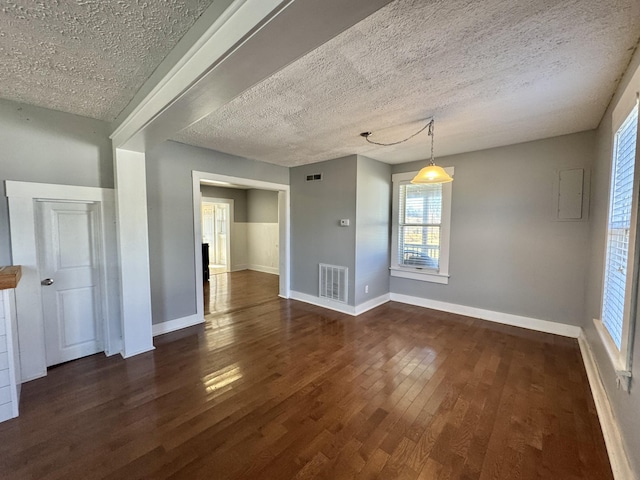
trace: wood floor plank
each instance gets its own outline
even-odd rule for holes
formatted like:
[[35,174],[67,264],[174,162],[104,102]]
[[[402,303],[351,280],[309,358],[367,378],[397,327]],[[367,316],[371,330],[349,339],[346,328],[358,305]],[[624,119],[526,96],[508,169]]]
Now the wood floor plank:
[[47,377],[23,384],[20,417],[0,424],[0,479],[276,479],[388,479],[423,480],[576,479],[611,480],[612,476],[592,395],[575,340],[391,302],[356,317],[277,297],[278,276],[249,271],[216,275],[205,294],[207,324],[155,338],[156,350],[128,359],[94,355],[50,369]]

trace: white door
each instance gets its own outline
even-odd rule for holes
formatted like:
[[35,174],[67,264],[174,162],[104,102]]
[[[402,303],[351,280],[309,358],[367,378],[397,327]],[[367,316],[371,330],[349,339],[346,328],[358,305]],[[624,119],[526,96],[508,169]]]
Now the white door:
[[71,202],[37,201],[38,260],[41,282],[45,336],[46,364],[50,366],[96,353],[104,350],[102,343],[102,313],[99,260],[99,208],[95,202]]

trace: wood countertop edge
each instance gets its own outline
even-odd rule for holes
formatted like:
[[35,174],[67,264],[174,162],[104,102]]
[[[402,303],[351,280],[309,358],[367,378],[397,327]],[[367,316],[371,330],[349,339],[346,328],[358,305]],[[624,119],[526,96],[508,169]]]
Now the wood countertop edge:
[[22,272],[21,271],[21,266],[10,266],[0,267],[0,290],[16,288],[20,280]]

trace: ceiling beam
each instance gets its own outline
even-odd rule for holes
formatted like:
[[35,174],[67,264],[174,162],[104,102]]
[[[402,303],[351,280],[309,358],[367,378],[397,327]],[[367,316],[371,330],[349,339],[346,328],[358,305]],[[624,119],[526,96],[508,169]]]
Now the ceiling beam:
[[216,12],[215,20],[200,38],[196,40],[165,76],[152,87],[146,85],[141,88],[150,92],[133,108],[128,108],[126,117],[117,121],[111,138],[115,147],[143,152],[223,106],[245,91],[362,20],[390,2],[391,0],[271,0],[236,0],[231,2],[227,1],[223,12]]

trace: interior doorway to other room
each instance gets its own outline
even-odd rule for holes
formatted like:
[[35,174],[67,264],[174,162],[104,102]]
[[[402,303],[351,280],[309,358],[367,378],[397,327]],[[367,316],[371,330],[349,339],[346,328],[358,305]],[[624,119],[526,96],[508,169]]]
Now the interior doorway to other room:
[[208,269],[209,275],[214,275],[222,273],[226,273],[230,271],[230,235],[231,231],[230,226],[230,204],[228,202],[222,202],[217,199],[210,201],[203,199],[201,207],[202,209],[202,240],[208,254]]

